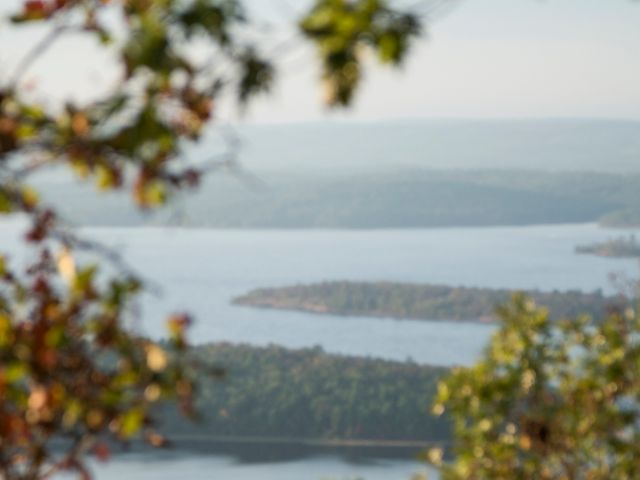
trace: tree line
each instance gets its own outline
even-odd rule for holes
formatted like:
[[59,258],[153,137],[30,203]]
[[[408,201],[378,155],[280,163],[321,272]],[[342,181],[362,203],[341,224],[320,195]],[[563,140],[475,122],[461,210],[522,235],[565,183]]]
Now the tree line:
[[[235,304],[266,308],[299,310],[312,312],[345,315],[403,318],[421,320],[439,320],[482,321],[494,320],[496,307],[509,301],[514,292],[506,289],[455,287],[432,284],[415,284],[383,282],[334,281],[308,285],[298,285],[286,287],[257,289],[233,300]],[[623,298],[605,296],[601,290],[585,293],[576,290],[545,292],[534,290],[524,292],[538,303],[547,307],[553,318],[566,318],[586,314],[596,318],[608,310],[626,304]]]
[[[222,343],[215,343],[192,348],[192,352],[199,367],[196,401],[197,421],[189,423],[172,413],[175,409],[166,407],[163,413],[163,430],[172,434],[209,434],[213,436],[280,437],[304,439],[428,440],[445,440],[449,435],[448,421],[428,415],[430,404],[435,393],[437,381],[447,372],[446,368],[422,365],[410,361],[400,362],[372,358],[352,357],[326,354],[320,347],[292,350],[277,346],[260,347]],[[223,379],[205,372],[217,372],[219,366],[224,366],[225,374]]]

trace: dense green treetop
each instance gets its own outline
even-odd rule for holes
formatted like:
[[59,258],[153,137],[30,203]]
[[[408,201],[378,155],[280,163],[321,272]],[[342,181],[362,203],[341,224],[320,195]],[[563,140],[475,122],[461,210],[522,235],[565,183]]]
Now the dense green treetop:
[[[333,439],[447,441],[450,433],[447,422],[429,415],[430,400],[435,394],[436,382],[448,371],[444,368],[420,365],[410,361],[397,362],[378,359],[330,355],[317,348],[291,350],[276,346],[262,347],[219,343],[194,347],[192,351],[203,369],[196,396],[196,403],[200,418],[194,423],[181,421],[170,411],[163,415],[163,428],[166,432],[199,435],[302,439]],[[205,376],[205,371],[223,365],[227,373],[223,380]]]

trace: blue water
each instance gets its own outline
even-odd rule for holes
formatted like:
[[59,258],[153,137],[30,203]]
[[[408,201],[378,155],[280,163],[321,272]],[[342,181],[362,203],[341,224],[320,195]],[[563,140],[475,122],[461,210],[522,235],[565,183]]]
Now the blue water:
[[[178,453],[161,455],[135,454],[119,456],[105,464],[94,464],[92,470],[98,480],[173,480],[181,478],[187,480],[208,480],[212,479],[233,480],[352,480],[360,479],[375,480],[409,480],[413,475],[429,473],[428,479],[437,479],[434,470],[416,461],[405,460],[371,459],[360,462],[352,462],[336,456],[315,456],[293,460],[274,462],[239,462],[231,456],[217,455],[186,455]],[[62,477],[70,480],[76,476]]]
[[[153,336],[163,336],[162,317],[171,311],[189,310],[198,319],[190,335],[194,342],[225,340],[262,345],[272,343],[293,347],[321,345],[326,351],[354,355],[369,355],[402,360],[410,357],[418,361],[441,365],[468,364],[476,358],[494,327],[482,324],[445,322],[403,321],[391,319],[341,317],[235,307],[228,300],[253,288],[340,279],[433,282],[454,285],[516,288],[602,290],[614,292],[608,275],[621,272],[631,277],[637,276],[638,266],[635,260],[616,260],[574,254],[574,245],[610,238],[617,233],[590,224],[523,227],[433,229],[385,231],[230,231],[142,228],[89,228],[82,233],[115,248],[132,264],[162,289],[161,296],[148,296],[142,304],[142,329]],[[131,480],[188,478],[196,480],[208,478],[302,480],[367,478],[371,480],[408,479],[412,474],[427,471],[425,466],[411,460],[370,459],[356,464],[340,456],[328,455],[264,462],[244,462],[226,454],[186,455],[176,453],[163,458],[151,455],[120,455],[107,465],[95,466],[98,479]],[[0,250],[10,252],[17,262],[26,254],[16,237],[24,227],[17,222],[0,222]]]
[[276,343],[292,347],[319,345],[331,352],[359,355],[371,355],[403,360],[409,357],[421,362],[446,365],[471,362],[475,359],[493,329],[490,325],[466,323],[426,322],[316,315],[296,312],[269,311],[229,305],[229,299],[253,288],[340,279],[424,282],[489,287],[593,290],[599,288],[614,291],[608,277],[613,271],[636,275],[636,260],[615,260],[574,254],[574,245],[609,238],[613,233],[591,225],[576,225],[470,229],[472,228],[379,231],[237,231],[145,229],[91,229],[87,234],[119,246],[138,268],[164,287],[164,297],[147,302],[145,306],[145,327],[151,335],[162,334],[157,319],[165,312],[185,309],[194,313],[198,321],[193,331],[193,338],[200,342],[215,340],[243,341],[258,344]]
[[[454,285],[532,289],[570,289],[615,291],[609,279],[610,274],[622,272],[631,277],[637,276],[638,265],[636,260],[610,259],[574,254],[574,245],[611,238],[618,233],[590,224],[518,227],[353,231],[282,230],[278,231],[241,231],[146,228],[90,228],[82,233],[117,249],[126,259],[161,288],[161,296],[148,296],[142,306],[144,333],[158,337],[164,335],[163,319],[170,312],[187,310],[197,319],[190,336],[195,343],[222,340],[263,345],[274,343],[291,347],[322,346],[326,351],[354,355],[369,355],[402,360],[409,358],[422,362],[442,365],[467,364],[475,360],[494,327],[476,323],[432,322],[315,315],[305,313],[255,309],[230,305],[230,299],[253,288],[342,279],[430,282]],[[19,249],[15,240],[18,224],[6,222],[0,226],[3,249]]]

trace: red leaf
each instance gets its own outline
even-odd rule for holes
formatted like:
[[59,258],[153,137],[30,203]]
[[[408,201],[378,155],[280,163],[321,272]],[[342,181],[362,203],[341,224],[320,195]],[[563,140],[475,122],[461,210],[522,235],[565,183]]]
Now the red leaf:
[[105,442],[100,442],[95,445],[93,449],[93,453],[97,459],[102,462],[107,462],[111,456],[111,452],[109,447]]

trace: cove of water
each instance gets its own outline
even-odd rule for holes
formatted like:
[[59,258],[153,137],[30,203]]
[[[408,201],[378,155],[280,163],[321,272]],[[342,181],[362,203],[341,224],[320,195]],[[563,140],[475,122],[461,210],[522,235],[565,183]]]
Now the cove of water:
[[[322,346],[326,351],[351,355],[368,355],[401,360],[411,357],[416,361],[441,365],[468,364],[476,358],[495,326],[475,323],[413,321],[373,318],[328,316],[231,306],[230,299],[253,288],[343,279],[441,283],[451,285],[522,289],[567,289],[615,291],[609,280],[610,273],[623,273],[631,277],[637,276],[637,261],[609,259],[574,254],[574,245],[609,239],[616,234],[591,224],[520,227],[358,231],[240,231],[145,228],[90,228],[80,233],[115,248],[124,258],[162,290],[159,296],[146,295],[142,307],[142,330],[160,338],[164,333],[161,319],[170,312],[187,310],[198,320],[190,334],[195,343],[224,340],[262,345],[274,343],[290,347]],[[348,451],[292,452],[289,446],[284,457],[273,453],[270,446],[255,446],[253,453],[230,446],[228,451],[172,452],[162,455],[135,453],[119,455],[107,464],[93,464],[96,477],[105,480],[187,479],[342,480],[364,478],[371,480],[409,479],[413,474],[429,472],[431,479],[438,476],[415,460],[412,452],[396,458],[376,452],[352,456]],[[26,252],[18,239],[25,226],[18,221],[0,221],[0,250],[11,254],[13,262],[23,262]]]
[[[132,265],[161,289],[160,295],[149,295],[143,300],[141,330],[154,337],[164,336],[163,318],[170,312],[189,311],[197,320],[189,335],[195,343],[224,340],[262,345],[273,343],[291,347],[321,346],[328,352],[352,355],[365,355],[443,365],[467,364],[475,360],[495,327],[486,324],[463,322],[437,322],[337,316],[255,309],[230,305],[231,298],[254,288],[333,280],[424,282],[452,285],[519,289],[566,290],[570,289],[615,291],[609,280],[610,273],[623,273],[631,277],[638,276],[637,260],[604,258],[574,254],[575,245],[610,239],[617,234],[592,224],[513,227],[350,231],[312,230],[209,230],[166,228],[88,228],[81,233],[114,248]],[[6,221],[0,224],[1,250],[22,251],[17,238],[24,225]]]
[[[180,452],[173,452],[166,454],[131,454],[119,455],[105,464],[92,464],[92,471],[96,478],[102,480],[173,480],[181,478],[191,480],[208,480],[213,479],[236,480],[353,480],[361,479],[374,480],[409,480],[415,474],[428,474],[429,480],[438,478],[434,470],[418,462],[405,459],[392,459],[376,458],[349,460],[339,456],[329,455],[319,455],[282,461],[239,461],[235,456],[214,454],[210,455],[198,455]],[[77,477],[70,475],[55,478],[70,480]]]

